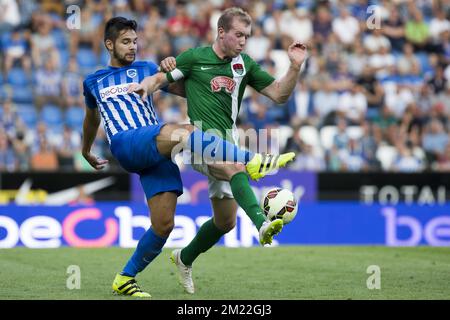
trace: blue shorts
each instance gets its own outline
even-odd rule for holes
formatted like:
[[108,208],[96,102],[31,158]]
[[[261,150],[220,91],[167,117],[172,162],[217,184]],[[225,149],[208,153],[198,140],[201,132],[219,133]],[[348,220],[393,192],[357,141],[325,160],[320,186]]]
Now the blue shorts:
[[179,197],[183,192],[182,182],[178,166],[169,159],[161,155],[157,149],[156,141],[156,137],[159,133],[163,124],[158,124],[120,132],[112,136],[110,149],[112,153],[122,167],[129,172],[136,173],[140,176],[140,180],[147,198],[148,199],[161,192],[175,192]]

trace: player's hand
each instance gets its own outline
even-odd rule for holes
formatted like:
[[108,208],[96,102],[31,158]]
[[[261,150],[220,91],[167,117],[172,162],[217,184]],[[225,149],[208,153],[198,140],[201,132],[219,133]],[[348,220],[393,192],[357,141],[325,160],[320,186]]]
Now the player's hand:
[[103,169],[109,161],[104,159],[102,159],[94,155],[89,152],[90,153],[83,153],[83,156],[87,161],[94,169],[99,170]]
[[146,80],[145,79],[140,83],[131,83],[127,90],[127,93],[130,94],[135,92],[135,93],[139,94],[139,95],[143,101],[144,100],[147,98],[148,94],[147,90],[144,84],[142,83]]
[[176,59],[173,57],[168,57],[161,61],[159,68],[159,71],[161,71],[166,73],[172,71],[176,68]]
[[301,66],[306,59],[307,57],[307,49],[306,45],[301,43],[297,41],[293,42],[288,48],[287,52],[292,66],[297,69],[300,70]]

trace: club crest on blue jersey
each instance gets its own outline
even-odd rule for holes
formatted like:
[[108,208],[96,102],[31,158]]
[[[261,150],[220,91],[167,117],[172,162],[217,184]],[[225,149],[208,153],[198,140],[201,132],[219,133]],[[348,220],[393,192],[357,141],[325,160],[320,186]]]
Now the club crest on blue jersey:
[[127,76],[131,78],[133,78],[137,76],[137,70],[135,69],[128,69],[126,72]]

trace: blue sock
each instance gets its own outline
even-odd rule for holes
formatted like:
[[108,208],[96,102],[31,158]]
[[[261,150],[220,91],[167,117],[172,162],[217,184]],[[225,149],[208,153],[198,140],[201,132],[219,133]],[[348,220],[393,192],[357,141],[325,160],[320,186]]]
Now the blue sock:
[[161,237],[154,232],[152,228],[149,228],[144,234],[138,243],[137,247],[133,255],[129,260],[120,275],[135,277],[137,273],[142,271],[155,257],[159,255],[167,239]]
[[196,128],[191,134],[188,140],[187,144],[190,149],[190,151],[202,156],[203,160],[225,161],[246,163],[252,159],[254,155],[254,153],[250,151],[241,149],[236,145],[221,138],[217,135],[202,131]]

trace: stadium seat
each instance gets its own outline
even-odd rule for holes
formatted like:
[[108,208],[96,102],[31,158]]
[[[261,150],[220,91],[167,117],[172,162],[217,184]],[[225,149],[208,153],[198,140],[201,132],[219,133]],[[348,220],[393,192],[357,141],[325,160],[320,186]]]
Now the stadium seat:
[[80,68],[85,69],[92,69],[96,67],[98,62],[97,56],[94,53],[91,49],[85,48],[79,48],[77,55],[77,61]]
[[320,133],[320,139],[322,147],[326,150],[330,150],[333,145],[333,141],[334,137],[338,131],[337,126],[325,126],[321,128]]
[[363,131],[362,127],[358,126],[349,126],[351,127],[347,127],[346,132],[350,139],[359,140],[363,135]]
[[66,49],[68,47],[67,43],[67,39],[65,34],[64,33],[61,29],[53,29],[51,33],[51,35],[55,42],[56,46],[57,49],[62,50]]
[[319,146],[320,144],[319,134],[317,128],[313,126],[308,125],[306,126],[302,126],[299,131],[299,135],[300,137],[304,142],[313,146]]
[[74,130],[81,131],[83,123],[84,117],[84,111],[81,107],[73,106],[68,108],[65,115],[65,122],[70,128]]
[[13,86],[11,89],[11,96],[12,102],[22,104],[31,104],[33,101],[33,90],[31,86],[24,86],[26,87],[20,86]]
[[46,123],[49,127],[57,125],[62,125],[62,115],[60,110],[59,107],[52,105],[45,105],[42,109],[40,119]]
[[23,121],[28,128],[34,128],[36,127],[37,119],[37,114],[36,110],[32,104],[16,104],[16,108],[17,107],[16,111],[18,115]]
[[24,86],[29,84],[30,82],[26,74],[23,69],[19,68],[12,68],[9,72],[7,81],[10,85],[17,86]]
[[398,153],[396,148],[392,146],[384,145],[380,145],[382,146],[379,146],[376,152],[376,157],[381,163],[383,170],[387,171],[390,170],[396,158]]

